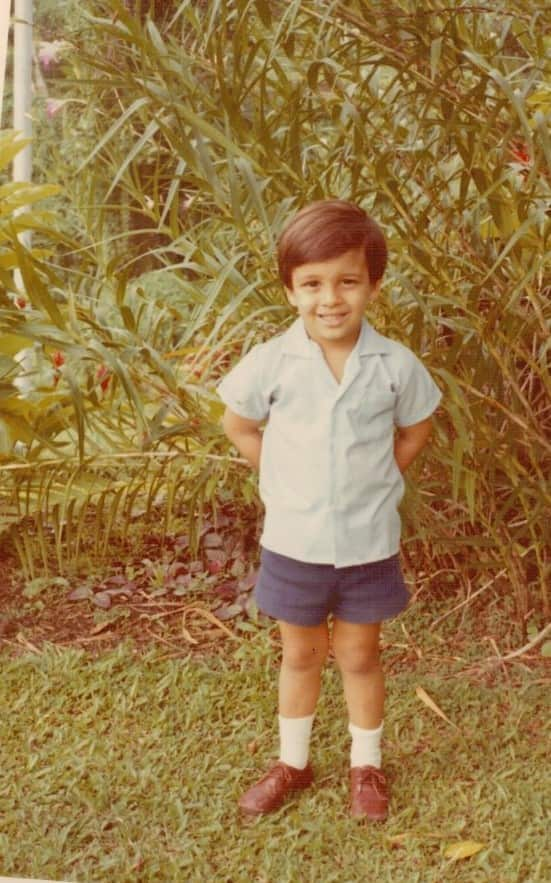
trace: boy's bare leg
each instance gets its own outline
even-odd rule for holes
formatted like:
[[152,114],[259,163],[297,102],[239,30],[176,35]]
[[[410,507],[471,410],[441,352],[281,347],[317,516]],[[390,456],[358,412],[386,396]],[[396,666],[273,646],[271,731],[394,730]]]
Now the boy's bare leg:
[[364,729],[374,729],[380,726],[383,718],[384,701],[385,695],[384,678],[380,662],[379,649],[380,623],[370,624],[353,624],[335,618],[332,636],[332,645],[336,660],[341,672],[344,691],[351,724]]
[[350,761],[350,810],[353,817],[366,818],[373,821],[382,821],[387,818],[389,797],[385,774],[381,768],[381,739],[385,690],[384,679],[379,657],[379,644],[380,624],[352,624],[335,618],[333,633],[333,650],[342,674],[343,684],[350,720],[349,730],[352,737]]
[[329,643],[328,627],[326,622],[316,626],[297,626],[278,620],[283,648],[283,652],[279,680],[279,715],[288,718],[298,718],[305,717],[314,713],[320,690],[321,672],[327,656]]
[[329,640],[327,623],[312,627],[304,627],[278,621],[282,640],[283,650],[279,681],[279,715],[280,753],[278,763],[240,798],[239,805],[244,814],[260,815],[277,809],[291,791],[304,789],[311,784],[313,776],[308,760],[310,734],[321,681],[321,671],[327,655]]

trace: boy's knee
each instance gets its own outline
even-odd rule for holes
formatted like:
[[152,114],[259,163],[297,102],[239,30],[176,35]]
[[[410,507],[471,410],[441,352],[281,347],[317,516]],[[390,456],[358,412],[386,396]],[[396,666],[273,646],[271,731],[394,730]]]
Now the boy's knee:
[[291,669],[298,671],[304,671],[319,668],[323,665],[326,659],[328,650],[327,645],[316,643],[284,647],[283,652],[282,664]]
[[341,648],[335,650],[335,656],[339,669],[346,674],[355,674],[359,675],[372,673],[380,669],[380,657],[378,653],[365,652],[362,648]]

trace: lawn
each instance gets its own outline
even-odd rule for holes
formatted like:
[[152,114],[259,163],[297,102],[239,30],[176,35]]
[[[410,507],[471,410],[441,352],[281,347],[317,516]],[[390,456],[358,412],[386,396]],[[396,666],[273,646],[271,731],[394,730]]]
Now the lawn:
[[[87,651],[45,644],[37,652],[1,653],[1,714],[0,874],[72,881],[206,881],[278,883],[289,881],[424,883],[451,881],[506,883],[535,883],[551,879],[548,834],[545,727],[549,690],[540,660],[490,668],[479,663],[490,645],[469,635],[469,617],[463,620],[461,633],[448,621],[447,634],[428,631],[429,614],[418,603],[384,632],[384,655],[389,673],[384,758],[392,789],[391,814],[386,824],[371,825],[347,817],[348,736],[339,676],[332,662],[326,668],[312,745],[315,785],[273,815],[243,823],[235,807],[240,792],[262,771],[277,749],[275,722],[277,647],[274,630],[266,622],[252,623],[239,641],[221,638],[218,651],[171,658],[162,644],[139,650],[131,639],[93,658]],[[452,858],[450,847],[471,842],[482,846],[470,857]],[[418,697],[419,685],[450,720],[446,721]]]

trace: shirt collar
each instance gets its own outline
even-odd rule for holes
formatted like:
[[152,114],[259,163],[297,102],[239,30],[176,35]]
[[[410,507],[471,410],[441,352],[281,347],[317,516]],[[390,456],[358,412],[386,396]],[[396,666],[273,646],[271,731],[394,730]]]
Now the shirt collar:
[[[317,344],[310,339],[306,332],[302,318],[298,317],[283,335],[283,353],[303,358],[312,358],[317,348]],[[361,356],[390,352],[389,341],[375,330],[366,319],[362,317],[362,325],[359,338],[354,349]]]

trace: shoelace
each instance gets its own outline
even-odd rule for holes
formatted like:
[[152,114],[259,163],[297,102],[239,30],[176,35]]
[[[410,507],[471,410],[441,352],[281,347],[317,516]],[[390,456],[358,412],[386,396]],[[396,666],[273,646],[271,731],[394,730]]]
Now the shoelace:
[[361,791],[364,785],[369,785],[375,788],[379,796],[384,797],[386,796],[386,780],[383,772],[373,767],[362,769],[358,776],[356,784],[357,789]]
[[265,775],[262,780],[271,779],[274,785],[279,784],[278,780],[280,780],[286,784],[290,784],[295,778],[292,770],[284,765],[282,764],[275,764],[271,768]]
[[275,784],[279,778],[284,782],[291,778],[290,772],[283,766],[278,764],[274,764],[266,773],[259,782],[258,784],[267,780],[272,780]]

